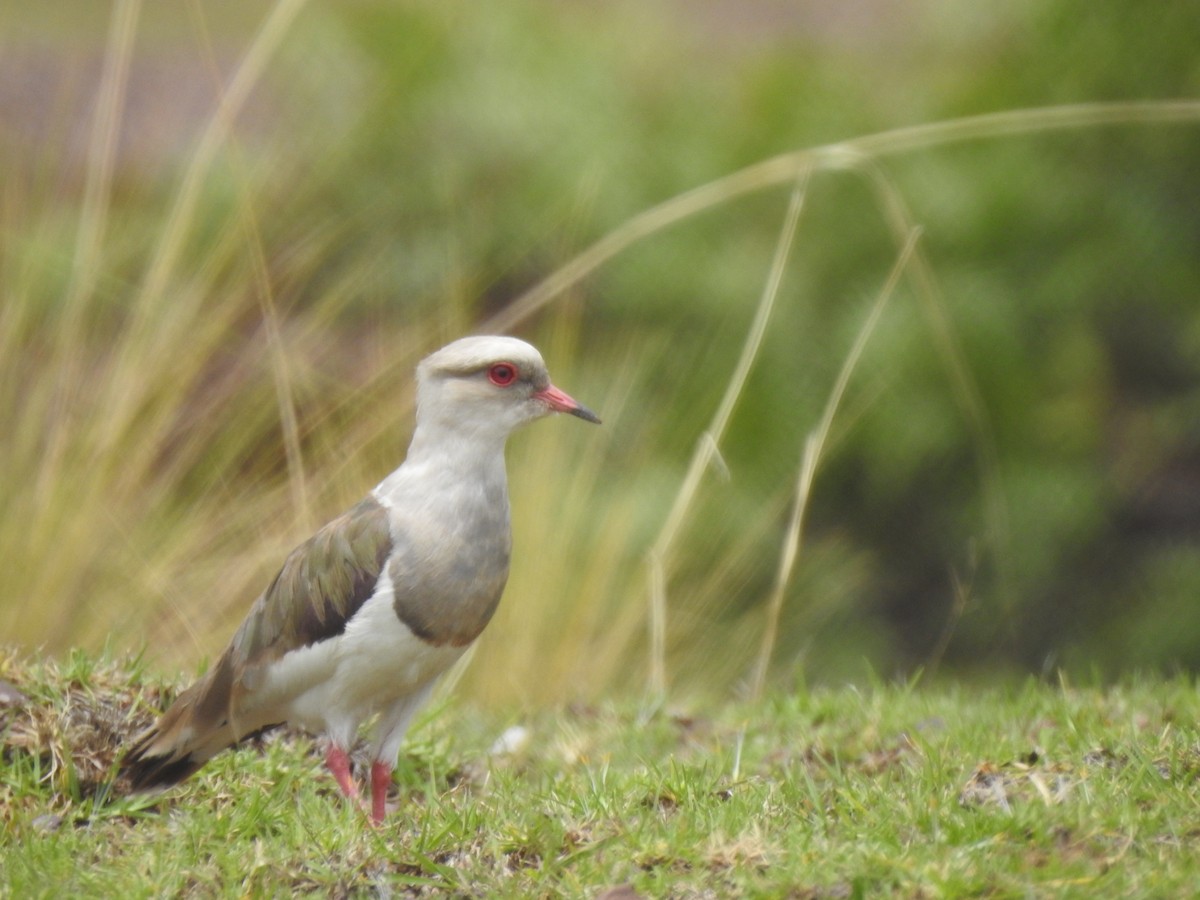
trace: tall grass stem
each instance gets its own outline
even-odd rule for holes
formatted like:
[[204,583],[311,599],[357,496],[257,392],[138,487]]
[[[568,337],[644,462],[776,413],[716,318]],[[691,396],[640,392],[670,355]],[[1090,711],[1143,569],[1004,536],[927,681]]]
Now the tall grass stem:
[[913,259],[920,233],[920,228],[913,228],[882,289],[842,365],[818,425],[805,439],[792,510],[783,543],[777,575],[767,604],[766,622],[751,682],[751,696],[756,701],[762,697],[769,665],[777,640],[784,599],[800,549],[804,518],[819,462],[830,433],[835,415],[862,354],[901,278]]
[[650,611],[651,635],[650,690],[658,695],[667,689],[666,654],[667,602],[665,568],[669,560],[670,551],[698,490],[701,477],[712,460],[719,459],[719,446],[758,353],[776,300],[806,194],[810,170],[804,169],[793,190],[768,277],[738,361],[708,429],[701,435],[684,480],[649,555],[650,577]]

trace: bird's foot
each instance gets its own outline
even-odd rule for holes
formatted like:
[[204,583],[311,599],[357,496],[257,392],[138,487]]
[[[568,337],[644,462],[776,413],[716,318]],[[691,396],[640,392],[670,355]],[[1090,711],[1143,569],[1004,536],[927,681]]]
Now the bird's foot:
[[392,783],[392,766],[384,762],[378,760],[372,763],[371,774],[371,795],[372,799],[371,820],[374,825],[379,825],[384,821],[387,811],[386,807],[387,795]]
[[358,789],[352,778],[350,756],[346,750],[331,744],[327,752],[325,761],[327,767],[334,777],[340,789],[345,796],[352,799],[357,799],[359,795]]

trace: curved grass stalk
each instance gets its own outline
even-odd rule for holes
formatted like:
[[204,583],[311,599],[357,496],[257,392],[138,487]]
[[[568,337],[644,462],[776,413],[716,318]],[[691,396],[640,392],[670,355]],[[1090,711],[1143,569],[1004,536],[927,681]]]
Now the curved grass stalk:
[[739,359],[710,425],[700,437],[683,483],[677,494],[671,510],[648,555],[650,574],[650,690],[657,695],[665,694],[667,683],[666,662],[666,638],[667,608],[665,568],[671,548],[693,501],[704,471],[716,461],[721,466],[719,445],[761,345],[778,292],[806,194],[809,170],[803,169],[792,194],[768,277]]
[[766,623],[751,680],[751,697],[756,701],[761,699],[771,656],[777,641],[784,597],[800,550],[804,518],[818,465],[828,438],[834,418],[859,360],[902,276],[913,262],[921,230],[915,226],[909,234],[878,297],[844,361],[817,426],[805,439],[791,515],[783,543],[775,582],[768,598]]
[[1200,122],[1200,100],[1173,100],[1083,104],[1004,111],[890,130],[838,143],[786,153],[764,160],[671,198],[627,220],[481,324],[483,330],[506,331],[594,272],[597,268],[636,243],[679,222],[741,196],[781,185],[799,177],[801,172],[856,167],[870,160],[953,144],[1011,136],[1103,126]]

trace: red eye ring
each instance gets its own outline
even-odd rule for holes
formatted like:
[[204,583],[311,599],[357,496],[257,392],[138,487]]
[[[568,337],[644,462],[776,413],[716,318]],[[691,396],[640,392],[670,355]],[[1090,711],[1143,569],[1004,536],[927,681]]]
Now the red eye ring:
[[515,366],[509,363],[502,362],[492,365],[488,370],[488,379],[494,384],[500,387],[506,387],[512,384],[517,378],[517,371]]

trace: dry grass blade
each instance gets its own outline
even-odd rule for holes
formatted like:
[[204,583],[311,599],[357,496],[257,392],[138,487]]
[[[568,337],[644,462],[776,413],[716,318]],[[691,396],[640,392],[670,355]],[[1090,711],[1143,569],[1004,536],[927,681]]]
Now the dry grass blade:
[[[94,291],[100,265],[121,119],[123,114],[127,82],[140,8],[139,0],[121,0],[114,10],[88,146],[88,161],[74,255],[62,319],[55,335],[60,375],[55,386],[55,406],[65,409],[71,402],[69,395],[79,381],[82,362],[77,351],[85,311]],[[46,434],[46,447],[38,473],[37,495],[45,500],[52,489],[51,482],[57,474],[68,442],[67,433],[71,420],[68,415],[55,415]]]
[[[203,187],[219,150],[227,141],[236,118],[306,0],[281,0],[272,9],[245,54],[200,139],[185,172],[177,195],[165,222],[143,283],[133,302],[134,316],[130,323],[129,334],[139,339],[130,342],[134,347],[154,347],[158,342],[149,338],[158,317],[158,309],[164,299],[193,222]],[[136,414],[141,391],[122,390],[104,404],[109,410],[108,423],[101,440],[101,447],[112,446]],[[135,354],[122,359],[126,377],[113,378],[113,384],[122,387],[139,382],[138,372],[145,370],[145,361]],[[170,302],[179,305],[181,299],[176,295]]]
[[163,230],[163,234],[142,290],[142,299],[158,297],[169,280],[193,217],[203,184],[220,147],[227,141],[235,119],[264,72],[267,62],[278,48],[306,0],[280,0],[273,8],[256,35],[203,133],[186,171],[178,194]]
[[277,310],[272,282],[256,216],[252,205],[244,193],[240,207],[241,224],[252,259],[255,285],[270,361],[286,462],[292,510],[301,530],[308,531],[315,527],[310,503],[291,368]]
[[92,292],[103,245],[121,121],[125,104],[127,82],[141,4],[138,0],[119,0],[114,11],[97,96],[97,106],[88,143],[88,163],[70,282],[67,292],[67,309],[78,313]]
[[[984,505],[984,526],[996,559],[1002,563],[1007,558],[1008,513],[1000,482],[998,458],[993,430],[981,392],[973,376],[952,324],[945,311],[945,303],[931,264],[918,245],[908,271],[922,309],[933,330],[935,346],[940,355],[957,402],[966,418],[973,437],[972,445],[976,454]],[[908,209],[901,192],[878,164],[868,162],[861,167],[876,192],[884,217],[898,244],[903,244],[916,226]],[[1009,593],[1005,589],[1006,567],[1002,564],[998,568],[1002,597]]]
[[[251,268],[274,384],[293,512],[300,531],[309,531],[315,527],[310,504],[291,369],[275,300],[275,292],[257,215],[252,202],[252,179],[237,140],[230,131],[226,136],[231,167],[239,183],[238,224],[243,234],[251,264]],[[192,9],[198,28],[203,35],[209,70],[214,83],[220,92],[221,77],[211,40],[199,9]]]
[[667,604],[665,567],[670,551],[698,490],[700,479],[710,463],[719,459],[719,445],[761,345],[775,303],[803,204],[810,172],[805,169],[793,190],[768,278],[736,366],[708,429],[701,435],[684,479],[665,522],[649,552],[650,582],[650,621],[651,629],[650,690],[657,695],[664,694],[667,685],[666,651]]
[[832,426],[833,420],[864,349],[903,274],[912,262],[920,234],[919,228],[912,228],[884,285],[842,366],[817,427],[808,435],[805,442],[792,511],[783,544],[777,576],[767,604],[767,619],[751,682],[751,694],[756,701],[762,697],[768,667],[777,639],[784,598],[799,551],[804,518],[818,465]]

